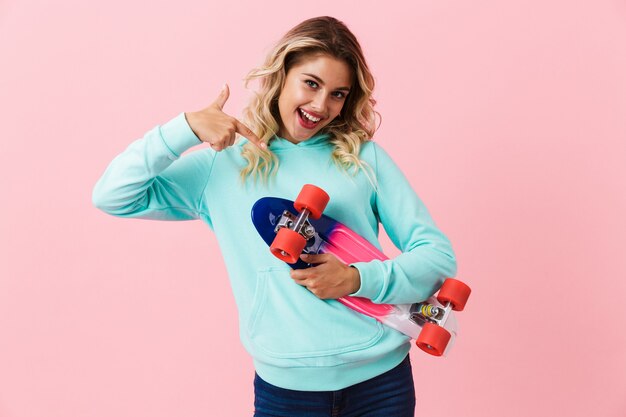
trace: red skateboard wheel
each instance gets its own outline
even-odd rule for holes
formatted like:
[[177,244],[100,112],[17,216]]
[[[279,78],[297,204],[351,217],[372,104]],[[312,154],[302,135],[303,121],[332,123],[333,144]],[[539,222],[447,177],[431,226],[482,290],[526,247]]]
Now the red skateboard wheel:
[[454,311],[461,311],[463,310],[471,292],[471,288],[464,283],[456,279],[448,278],[444,282],[437,296],[437,300],[444,305],[449,301]]
[[301,190],[294,203],[294,207],[301,212],[306,208],[311,212],[310,216],[314,219],[319,219],[329,200],[329,196],[323,189],[311,184],[305,184]]
[[449,342],[451,335],[445,328],[433,323],[426,323],[423,327],[416,341],[416,345],[425,352],[435,356],[442,356]]
[[270,247],[271,252],[278,258],[290,264],[297,262],[306,244],[306,239],[298,233],[288,228],[280,228]]

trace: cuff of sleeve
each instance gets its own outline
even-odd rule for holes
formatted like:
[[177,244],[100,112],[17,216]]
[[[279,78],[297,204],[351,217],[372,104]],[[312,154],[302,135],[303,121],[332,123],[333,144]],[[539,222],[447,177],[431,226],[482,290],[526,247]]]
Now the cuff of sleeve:
[[189,125],[185,117],[185,113],[181,112],[180,114],[166,123],[160,126],[160,134],[164,143],[171,152],[178,158],[185,151],[193,146],[202,143],[197,137]]
[[359,270],[361,286],[355,293],[350,294],[350,296],[362,297],[373,300],[380,294],[380,280],[376,278],[382,275],[375,260],[368,262],[358,262],[349,264]]

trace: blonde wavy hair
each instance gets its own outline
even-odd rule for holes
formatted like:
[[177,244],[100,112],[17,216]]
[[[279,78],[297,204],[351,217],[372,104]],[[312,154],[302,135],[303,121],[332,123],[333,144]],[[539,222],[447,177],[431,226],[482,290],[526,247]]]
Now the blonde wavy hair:
[[[280,116],[278,105],[278,99],[290,68],[312,55],[324,54],[345,62],[350,67],[353,82],[349,93],[339,116],[317,133],[330,133],[329,142],[335,146],[332,155],[333,161],[347,172],[351,171],[355,176],[361,168],[375,188],[374,179],[369,166],[358,157],[362,143],[371,140],[376,130],[376,114],[382,120],[381,116],[374,108],[376,102],[372,97],[375,81],[368,67],[361,48],[356,38],[343,22],[327,15],[306,20],[289,30],[269,52],[263,65],[251,70],[244,79],[246,89],[250,81],[259,80],[259,88],[242,112],[243,121],[264,143],[269,144],[274,135],[278,133]],[[271,175],[275,174],[279,164],[278,158],[269,149],[263,150],[248,142],[243,147],[242,156],[248,163],[240,172],[242,182],[251,176],[255,181],[260,177],[265,183]]]

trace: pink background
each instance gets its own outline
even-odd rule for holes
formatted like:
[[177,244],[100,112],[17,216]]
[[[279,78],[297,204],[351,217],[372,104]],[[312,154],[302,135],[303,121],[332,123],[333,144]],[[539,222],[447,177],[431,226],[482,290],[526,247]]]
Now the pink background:
[[[419,414],[469,417],[551,415],[623,417],[626,413],[626,256],[626,4],[622,1],[508,0],[388,2],[370,1],[262,2],[161,1],[111,2],[6,0],[0,3],[0,115],[2,122],[0,161],[0,417],[251,416],[253,364],[239,343],[234,302],[214,235],[202,222],[160,222],[114,218],[96,210],[91,203],[91,190],[111,159],[135,139],[183,111],[196,111],[212,102],[225,81],[232,89],[225,111],[237,117],[248,95],[241,80],[284,32],[307,17],[330,14],[346,22],[360,40],[377,81],[376,96],[384,120],[376,138],[403,169],[443,231],[451,238],[458,256],[459,276],[475,290],[465,312],[459,316],[462,334],[450,356],[443,360],[412,350]],[[398,252],[385,240],[389,255]]]

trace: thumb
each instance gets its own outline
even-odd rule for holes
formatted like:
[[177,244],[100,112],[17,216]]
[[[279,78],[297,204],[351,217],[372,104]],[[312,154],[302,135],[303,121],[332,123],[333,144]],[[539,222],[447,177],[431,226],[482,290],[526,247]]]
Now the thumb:
[[319,264],[327,262],[327,258],[326,254],[301,254],[300,258],[304,261],[311,264]]
[[229,88],[227,84],[225,83],[222,88],[217,98],[213,103],[213,104],[218,106],[221,111],[222,109],[229,97]]

